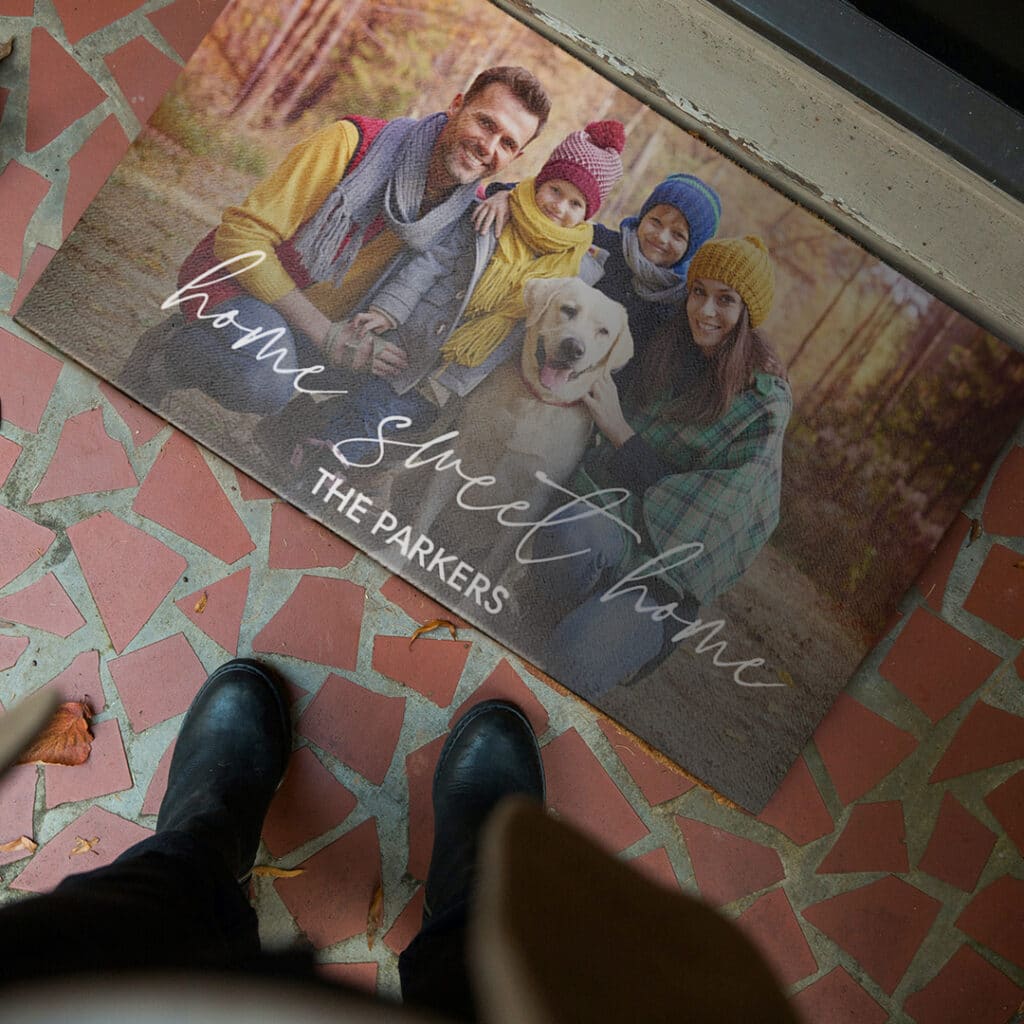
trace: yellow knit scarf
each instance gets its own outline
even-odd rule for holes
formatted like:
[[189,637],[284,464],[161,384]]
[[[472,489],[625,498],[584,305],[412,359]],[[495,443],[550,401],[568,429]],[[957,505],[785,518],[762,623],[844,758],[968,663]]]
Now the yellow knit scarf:
[[496,250],[473,292],[465,310],[462,322],[439,350],[444,361],[472,367],[480,366],[504,340],[515,321],[524,317],[523,284],[531,278],[573,277],[578,274],[582,258],[592,242],[594,228],[586,222],[570,228],[560,226],[543,214],[536,204],[533,178],[522,181],[510,194],[510,219],[498,239]]

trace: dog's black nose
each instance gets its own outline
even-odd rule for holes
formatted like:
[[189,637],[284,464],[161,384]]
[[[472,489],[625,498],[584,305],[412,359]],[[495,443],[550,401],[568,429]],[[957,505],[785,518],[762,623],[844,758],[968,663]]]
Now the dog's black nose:
[[559,355],[561,359],[567,362],[573,362],[582,357],[585,351],[583,343],[576,338],[571,336],[561,339],[559,347]]

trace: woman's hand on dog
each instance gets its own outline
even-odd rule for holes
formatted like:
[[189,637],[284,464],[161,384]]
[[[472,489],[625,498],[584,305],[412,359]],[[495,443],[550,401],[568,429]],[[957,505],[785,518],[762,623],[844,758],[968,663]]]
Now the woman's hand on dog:
[[622,412],[618,389],[610,373],[607,372],[596,380],[590,389],[583,397],[583,401],[590,413],[596,426],[615,447],[620,447],[636,433],[628,424]]

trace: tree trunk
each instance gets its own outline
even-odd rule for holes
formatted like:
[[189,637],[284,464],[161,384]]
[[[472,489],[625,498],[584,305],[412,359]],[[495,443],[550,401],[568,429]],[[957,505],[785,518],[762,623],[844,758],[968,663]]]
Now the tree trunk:
[[307,6],[308,0],[294,0],[285,14],[277,31],[275,32],[259,60],[253,67],[239,91],[234,104],[228,114],[233,115],[237,113],[259,83],[274,59],[286,43],[290,34]]

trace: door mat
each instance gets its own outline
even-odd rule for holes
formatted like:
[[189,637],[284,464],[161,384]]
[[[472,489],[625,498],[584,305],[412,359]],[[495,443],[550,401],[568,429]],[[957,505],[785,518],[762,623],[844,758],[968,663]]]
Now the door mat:
[[[1024,358],[708,146],[483,0],[405,4],[233,0],[24,303],[20,321],[615,718],[680,765],[744,807],[759,811],[872,644],[1021,416]],[[527,67],[551,97],[548,125],[530,142],[541,111],[528,87],[501,73],[474,94],[468,86],[484,68]],[[472,232],[485,174],[513,219],[499,240]],[[577,220],[593,213],[593,234]]]

